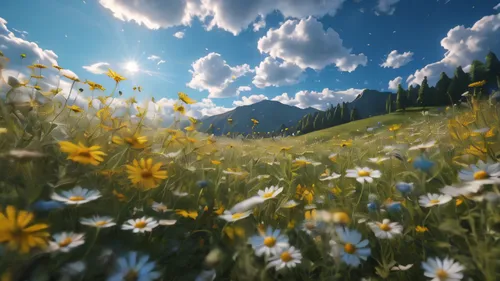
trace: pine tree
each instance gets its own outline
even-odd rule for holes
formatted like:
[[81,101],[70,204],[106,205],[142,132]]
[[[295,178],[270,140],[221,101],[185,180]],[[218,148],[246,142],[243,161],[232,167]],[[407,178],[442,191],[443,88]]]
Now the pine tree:
[[407,106],[407,94],[400,84],[398,86],[396,104],[397,102],[397,109],[405,111]]
[[207,134],[214,134],[214,128],[213,124],[210,124],[210,125],[206,131]]
[[392,93],[390,96],[389,94],[386,100],[386,111],[387,113],[391,113],[392,111]]
[[428,104],[430,89],[428,84],[427,77],[425,76],[423,81],[422,82],[418,93],[418,97],[417,101],[419,105],[425,108]]
[[462,98],[462,94],[468,90],[468,86],[470,83],[470,78],[468,74],[464,72],[461,66],[459,66],[455,71],[454,76],[449,86],[448,91],[449,94],[453,100],[453,104],[457,102]]
[[435,101],[431,104],[438,106],[450,104],[450,100],[448,94],[448,90],[451,83],[451,79],[447,76],[445,72],[442,72],[439,80],[436,84],[435,91],[433,99]]
[[486,79],[486,75],[487,71],[486,72],[486,67],[481,61],[475,60],[474,60],[471,65],[469,75],[470,73],[471,82],[476,82],[481,81]]
[[350,117],[350,121],[354,121],[359,119],[358,118],[357,109],[355,108],[354,107],[351,111]]
[[313,130],[317,130],[321,129],[320,118],[320,113],[317,113],[314,119],[313,124]]

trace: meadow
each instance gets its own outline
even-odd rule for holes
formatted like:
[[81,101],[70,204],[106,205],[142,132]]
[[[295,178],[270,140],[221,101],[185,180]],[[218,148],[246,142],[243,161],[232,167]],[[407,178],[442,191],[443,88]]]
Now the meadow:
[[[500,190],[499,138],[500,112],[497,104],[498,94],[487,100],[479,100],[472,94],[464,94],[465,103],[428,111],[400,112],[366,119],[296,137],[270,138],[215,137],[197,131],[200,121],[192,118],[188,127],[180,128],[187,105],[197,102],[181,92],[175,108],[175,121],[170,128],[158,127],[154,116],[148,114],[139,94],[126,103],[130,110],[116,112],[111,104],[119,96],[120,82],[127,78],[111,70],[107,74],[116,84],[115,89],[105,90],[100,84],[65,75],[60,78],[72,83],[70,93],[57,89],[42,89],[39,85],[45,69],[52,66],[33,64],[31,78],[24,82],[10,76],[2,82],[5,90],[0,101],[0,264],[1,280],[279,280],[431,280],[435,281],[474,280],[500,281]],[[83,87],[89,102],[87,109],[80,107],[72,101]],[[16,102],[16,95],[28,93],[28,101]],[[267,120],[250,121],[257,127]]]

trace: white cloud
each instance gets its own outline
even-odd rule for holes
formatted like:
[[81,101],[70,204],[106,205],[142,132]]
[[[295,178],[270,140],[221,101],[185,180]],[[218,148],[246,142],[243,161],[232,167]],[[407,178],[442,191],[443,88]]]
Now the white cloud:
[[[194,18],[198,18],[206,24],[206,28],[210,30],[215,27],[228,31],[235,35],[245,29],[257,19],[278,10],[286,17],[303,18],[309,16],[323,16],[327,14],[333,16],[345,0],[254,0],[250,1],[220,0],[151,0],[147,1],[131,0],[99,0],[100,4],[111,11],[116,18],[125,21],[134,21],[151,29],[165,28],[182,25],[189,25]],[[260,20],[253,28],[262,27],[262,23]]]
[[87,66],[83,66],[84,69],[91,73],[96,74],[103,74],[107,72],[109,68],[110,64],[106,62],[100,62]]
[[493,7],[493,9],[498,10],[500,9],[500,3],[498,4],[497,5]]
[[201,118],[205,116],[209,116],[221,114],[234,109],[235,108],[230,108],[219,106],[216,105],[211,99],[207,98],[200,100],[197,104],[188,105],[188,109],[187,114],[195,118]]
[[8,47],[6,45],[2,44],[0,45],[0,49],[8,49]]
[[392,68],[396,69],[401,67],[407,64],[413,60],[413,52],[405,52],[401,54],[399,54],[397,50],[392,50],[388,55],[386,60],[381,66],[385,68]]
[[265,36],[259,39],[258,44],[258,48],[261,53],[268,53],[271,57],[280,58],[287,62],[296,64],[303,69],[310,68],[317,70],[322,70],[326,65],[334,64],[339,70],[344,71],[352,72],[360,65],[366,65],[367,61],[367,57],[363,54],[356,55],[351,53],[351,50],[344,47],[342,40],[337,32],[330,28],[324,31],[323,25],[314,18],[310,17],[309,18],[300,20],[288,20],[277,29],[270,29]]
[[232,85],[232,82],[239,77],[244,75],[247,73],[252,71],[248,64],[238,65],[233,67],[227,64],[226,60],[223,60],[220,54],[211,52],[206,56],[199,59],[192,64],[192,70],[190,70],[192,77],[191,81],[186,85],[189,87],[200,91],[205,90],[209,91],[209,98],[218,98],[234,96],[238,95],[238,89]]
[[356,89],[352,88],[345,90],[335,91],[325,88],[321,92],[311,91],[300,91],[296,93],[294,97],[290,97],[287,93],[274,97],[272,100],[278,101],[282,103],[287,105],[296,106],[300,108],[305,108],[312,107],[321,110],[325,110],[331,105],[335,105],[342,102],[348,102],[353,100],[365,89]]
[[388,85],[388,89],[392,90],[396,90],[398,89],[398,85],[401,84],[403,78],[400,76],[399,76],[395,78],[394,79],[389,81]]
[[183,31],[180,31],[176,32],[173,36],[179,39],[185,38],[184,37],[185,33]]
[[486,54],[490,51],[500,54],[500,14],[497,14],[484,17],[477,21],[472,27],[468,28],[461,26],[457,26],[448,31],[447,36],[441,40],[441,45],[446,51],[444,58],[439,61],[429,64],[408,77],[406,82],[410,85],[413,84],[420,84],[426,75],[430,85],[433,85],[438,79],[441,72],[444,72],[451,76],[457,66],[467,67],[474,60],[479,60],[484,61]]
[[252,95],[247,97],[242,95],[241,100],[237,100],[233,102],[233,105],[236,106],[240,106],[251,105],[255,103],[259,102],[263,100],[268,100],[267,96],[266,96],[262,94],[258,94],[260,95]]
[[303,71],[300,67],[293,63],[289,62],[281,62],[271,57],[266,57],[265,60],[260,63],[260,65],[255,68],[255,75],[253,79],[252,83],[259,88],[263,88],[271,86],[275,86],[275,87],[287,85],[291,85],[295,84],[299,82]]
[[162,64],[167,62],[164,60],[159,60],[157,64],[157,65],[161,65]]
[[393,15],[396,9],[394,6],[401,0],[378,0],[378,3],[376,7],[375,8],[375,14],[378,15],[382,14]]
[[238,90],[238,94],[242,92],[249,91],[251,91],[251,87],[247,86],[240,86],[239,88],[238,86],[237,92]]
[[151,55],[146,58],[149,60],[156,61],[161,59],[161,57],[155,55]]
[[264,17],[261,17],[258,21],[253,24],[253,31],[256,32],[261,29],[266,27],[266,23]]

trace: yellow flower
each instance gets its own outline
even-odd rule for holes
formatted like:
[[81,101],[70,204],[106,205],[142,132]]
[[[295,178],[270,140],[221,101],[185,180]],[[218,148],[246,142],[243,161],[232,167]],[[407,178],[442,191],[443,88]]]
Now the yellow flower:
[[458,121],[452,119],[448,121],[448,130],[452,139],[459,141],[465,140],[470,137],[471,134],[469,130],[460,124]]
[[428,230],[428,228],[427,227],[418,225],[419,226],[416,226],[415,230],[417,231],[415,232],[422,233],[427,232]]
[[117,83],[120,83],[118,82],[122,81],[127,79],[110,69],[108,69],[107,76],[111,78]]
[[38,79],[44,79],[44,76],[40,75],[31,75],[31,78]]
[[192,99],[186,94],[182,92],[179,92],[178,95],[179,99],[186,104],[192,104],[196,103],[196,101]]
[[223,162],[216,160],[211,160],[211,163],[214,165],[219,165]]
[[237,227],[229,226],[224,228],[224,232],[230,240],[234,240],[236,238],[241,237],[239,238],[244,237],[245,233],[244,229],[241,227]]
[[103,91],[105,91],[105,89],[102,85],[89,80],[86,80],[85,84],[89,85],[89,88],[92,92],[93,91],[96,89]]
[[458,206],[462,204],[463,203],[463,199],[459,198],[457,198],[455,202],[456,204],[456,206]]
[[141,158],[140,161],[134,160],[132,165],[126,165],[128,176],[132,183],[146,190],[154,188],[158,186],[162,180],[167,179],[167,171],[163,170],[160,170],[163,163],[159,162],[154,164],[151,158],[147,159]]
[[108,97],[106,96],[98,96],[97,98],[102,104],[106,104],[107,102]]
[[255,119],[252,118],[251,120],[255,126],[256,125],[259,124],[259,121]]
[[33,64],[32,67],[35,68],[44,69],[48,67],[42,64],[40,64],[36,63],[38,64]]
[[309,210],[305,211],[304,216],[305,220],[316,220],[317,216],[317,212],[316,209],[311,209],[313,210]]
[[108,107],[104,107],[96,112],[96,116],[102,121],[105,121],[111,118],[112,114],[111,115],[110,108]]
[[39,91],[43,90],[42,89],[39,85],[35,85],[33,88]]
[[59,71],[65,69],[61,67],[57,65],[55,65],[51,66]]
[[113,190],[113,194],[118,200],[122,202],[127,200],[126,196],[124,194],[117,192],[119,191]]
[[473,88],[477,87],[481,87],[485,85],[486,84],[486,80],[481,80],[483,81],[474,82],[468,85],[468,87]]
[[61,151],[68,154],[68,159],[78,163],[85,164],[90,164],[96,166],[105,159],[101,157],[107,154],[99,150],[101,146],[95,146],[87,147],[81,143],[77,145],[67,141],[61,141],[59,143]]
[[176,212],[176,214],[186,218],[196,219],[198,215],[198,212],[193,210],[186,210],[178,209],[174,211]]
[[230,125],[231,124],[233,123],[233,119],[232,118],[228,118],[227,121]]
[[135,97],[132,97],[130,98],[125,102],[130,105],[137,103],[137,99],[136,101]]
[[301,199],[299,200],[304,200],[309,204],[311,204],[313,200],[314,196],[314,189],[313,191],[314,185],[311,187],[301,186],[299,183],[298,186],[296,188],[296,198]]
[[281,147],[280,150],[281,151],[288,151],[293,148],[291,147],[293,146],[289,146],[285,147]]
[[401,128],[401,124],[395,124],[389,127],[389,131],[394,131],[392,132],[399,130]]
[[467,112],[463,114],[462,114],[457,117],[457,121],[464,126],[467,126],[475,122],[476,120],[476,114],[475,114],[472,112]]
[[72,106],[67,106],[67,108],[76,113],[79,113],[84,111],[83,109],[76,105],[70,105]]
[[194,131],[196,128],[192,125],[184,128],[186,131]]
[[67,74],[63,74],[64,77],[75,82],[80,82],[79,78],[75,76]]
[[340,147],[348,147],[352,146],[352,140],[342,140],[341,144],[340,142]]
[[486,160],[487,158],[487,149],[482,145],[477,144],[475,145],[470,145],[468,148],[464,149],[464,153],[473,155],[478,157],[483,160]]
[[173,109],[174,107],[174,111],[179,112],[179,113],[184,115],[186,110],[184,106],[181,104],[174,104]]
[[16,250],[22,253],[28,253],[33,248],[43,248],[47,245],[47,241],[50,234],[44,230],[48,228],[48,224],[34,224],[30,226],[29,225],[32,221],[34,217],[33,213],[21,210],[17,211],[15,207],[11,206],[7,206],[5,213],[0,213],[0,243],[7,243],[7,247],[12,250]]
[[350,222],[350,218],[348,214],[344,212],[334,212],[332,216],[333,220],[334,223],[341,224],[347,224]]
[[8,132],[7,128],[0,128],[0,134],[4,134]]
[[142,149],[146,147],[148,141],[147,136],[141,136],[137,133],[131,136],[125,137],[124,136],[124,141],[128,144],[133,148],[138,149]]

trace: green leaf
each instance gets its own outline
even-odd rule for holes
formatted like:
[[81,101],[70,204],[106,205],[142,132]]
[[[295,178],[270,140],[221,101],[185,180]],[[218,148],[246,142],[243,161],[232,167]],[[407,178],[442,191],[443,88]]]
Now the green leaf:
[[441,223],[438,228],[441,230],[441,231],[460,236],[468,232],[467,231],[467,230],[461,227],[457,220],[446,219],[443,223]]

